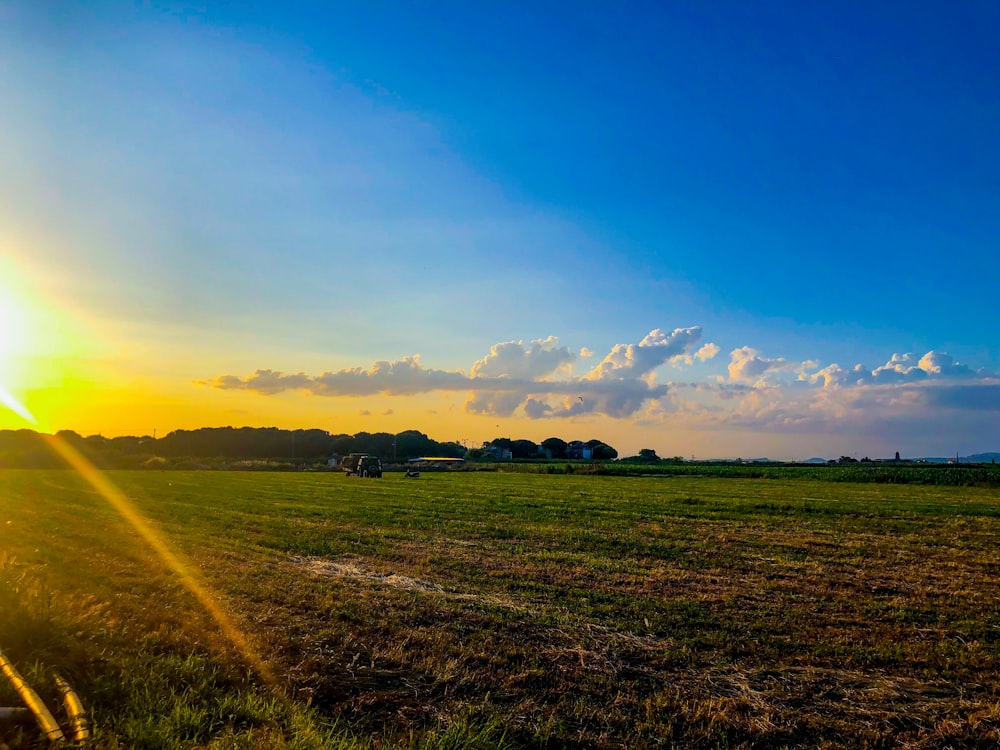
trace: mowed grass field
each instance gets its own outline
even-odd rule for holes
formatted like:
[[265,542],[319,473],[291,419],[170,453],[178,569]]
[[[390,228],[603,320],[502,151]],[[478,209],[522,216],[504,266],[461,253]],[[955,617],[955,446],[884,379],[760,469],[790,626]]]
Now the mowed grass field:
[[[72,471],[0,471],[0,647],[54,707],[53,671],[76,686],[95,723],[94,747],[320,748],[990,747],[1000,746],[1000,491],[993,489],[701,477],[640,478],[490,473],[426,473],[417,481],[390,474],[378,481],[327,473],[113,472],[107,474],[214,596],[273,674],[270,682],[249,664],[177,576],[112,507]],[[39,741],[32,726],[7,724],[0,731],[11,750]],[[0,705],[18,705],[16,695],[3,683]]]

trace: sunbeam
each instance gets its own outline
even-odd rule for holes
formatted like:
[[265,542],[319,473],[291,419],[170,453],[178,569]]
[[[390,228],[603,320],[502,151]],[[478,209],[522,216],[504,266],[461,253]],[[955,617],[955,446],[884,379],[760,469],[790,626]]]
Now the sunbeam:
[[34,426],[38,424],[37,420],[29,410],[0,383],[0,403]]
[[84,478],[133,528],[156,553],[167,568],[175,573],[185,587],[197,600],[218,625],[222,633],[269,686],[277,688],[278,684],[271,671],[252,647],[244,633],[234,624],[204,583],[189,565],[170,549],[162,537],[136,509],[126,495],[84,456],[64,439],[57,435],[42,435],[50,447]]

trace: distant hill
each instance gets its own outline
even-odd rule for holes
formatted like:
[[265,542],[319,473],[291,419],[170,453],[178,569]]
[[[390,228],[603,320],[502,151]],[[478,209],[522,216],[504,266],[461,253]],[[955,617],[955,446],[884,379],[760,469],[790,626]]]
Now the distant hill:
[[[1000,463],[1000,452],[988,452],[959,457],[959,463],[988,463],[995,462]],[[902,458],[903,462],[913,461],[917,462],[938,463],[946,463],[955,461],[955,456],[948,457],[932,457]],[[814,457],[797,462],[803,464],[824,464],[828,463],[828,459],[817,457]],[[890,461],[890,459],[880,459],[883,461]],[[767,460],[765,459],[754,459],[757,460]]]
[[987,464],[993,461],[1000,461],[1000,453],[974,453],[964,460],[977,464]]
[[974,463],[986,463],[1000,461],[1000,453],[996,452],[989,452],[987,453],[974,454],[962,459],[964,461]]
[[[988,463],[1000,460],[1000,453],[996,452],[989,452],[985,453],[974,454],[967,456],[959,456],[958,461],[961,463]],[[922,461],[930,463],[946,463],[956,461],[953,455],[948,457],[923,457],[907,460]]]

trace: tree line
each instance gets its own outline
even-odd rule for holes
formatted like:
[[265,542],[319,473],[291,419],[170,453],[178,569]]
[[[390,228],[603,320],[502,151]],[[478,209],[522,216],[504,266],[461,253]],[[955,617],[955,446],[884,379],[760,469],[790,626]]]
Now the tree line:
[[[538,444],[528,440],[496,439],[480,448],[469,450],[458,442],[438,442],[419,431],[334,434],[318,429],[241,428],[221,427],[173,431],[160,438],[148,436],[124,436],[107,438],[100,435],[83,436],[73,431],[60,431],[56,435],[73,446],[101,468],[138,467],[154,459],[193,460],[217,463],[272,460],[296,463],[316,463],[351,453],[367,453],[377,455],[387,462],[403,462],[413,458],[428,456],[490,460],[493,456],[485,447],[492,445],[509,451],[508,455],[516,459],[547,458],[566,458],[571,444],[558,438],[550,438]],[[31,430],[0,430],[0,467],[61,467],[63,463],[46,444],[43,435]],[[617,452],[600,440],[592,440],[585,444],[591,451],[591,457],[598,460],[609,460],[617,457]]]

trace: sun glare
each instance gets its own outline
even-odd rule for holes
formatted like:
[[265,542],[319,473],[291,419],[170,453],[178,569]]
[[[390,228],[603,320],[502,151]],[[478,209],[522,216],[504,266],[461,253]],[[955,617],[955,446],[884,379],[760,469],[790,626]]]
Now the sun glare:
[[21,359],[26,350],[29,339],[29,325],[24,304],[12,292],[0,285],[0,384],[13,389],[17,384],[13,382],[13,378],[22,363]]
[[24,346],[26,320],[16,300],[0,286],[0,357],[6,358],[13,355]]
[[31,316],[31,308],[25,297],[12,290],[7,286],[0,283],[0,409],[8,409],[29,422],[35,423],[35,419],[17,396],[30,382],[30,368],[28,360],[33,340],[32,336],[33,328]]

